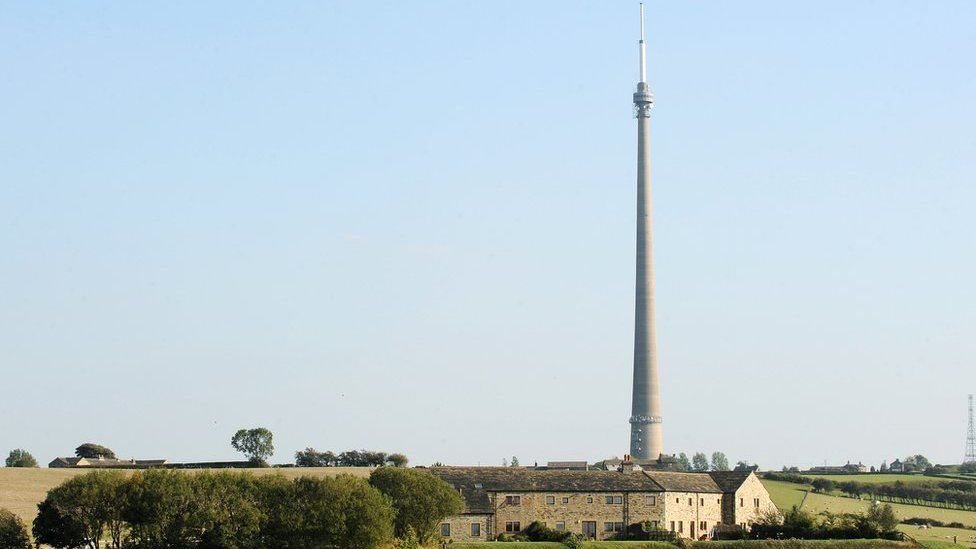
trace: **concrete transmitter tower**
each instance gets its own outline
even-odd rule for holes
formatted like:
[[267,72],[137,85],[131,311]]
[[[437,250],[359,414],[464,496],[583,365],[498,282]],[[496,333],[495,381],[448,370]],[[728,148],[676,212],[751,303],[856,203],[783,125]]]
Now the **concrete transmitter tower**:
[[634,459],[657,459],[663,452],[662,423],[660,405],[656,334],[654,312],[654,286],[652,252],[652,205],[650,185],[650,112],[653,102],[646,79],[646,51],[644,37],[644,9],[641,3],[640,10],[641,37],[639,42],[640,60],[640,79],[633,97],[635,115],[637,120],[637,196],[636,287],[633,392],[632,404],[630,453]]

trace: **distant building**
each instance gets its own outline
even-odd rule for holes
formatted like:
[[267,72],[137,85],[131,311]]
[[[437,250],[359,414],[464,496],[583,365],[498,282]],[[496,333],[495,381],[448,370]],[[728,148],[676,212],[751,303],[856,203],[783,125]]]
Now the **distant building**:
[[811,468],[807,471],[811,473],[832,474],[841,474],[864,473],[869,472],[869,467],[862,463],[854,464],[849,462],[842,466],[819,466]]
[[57,457],[47,465],[50,468],[143,468],[160,467],[167,464],[167,459],[136,460],[134,459],[126,460],[122,460],[110,458]]
[[585,461],[550,461],[544,466],[536,467],[540,470],[555,470],[578,471],[584,471],[589,470],[589,464]]
[[910,469],[899,459],[895,459],[888,467],[888,472],[899,473],[907,472]]
[[609,539],[633,525],[646,522],[689,539],[710,538],[716,526],[721,524],[748,527],[764,512],[776,509],[768,493],[754,473],[746,472],[684,473],[660,471],[605,471],[541,470],[499,467],[435,467],[430,472],[450,484],[464,499],[465,509],[462,514],[446,518],[440,526],[441,537],[446,540],[461,541],[494,540],[500,533],[516,534],[533,522],[539,521],[558,531],[569,531],[591,539]]

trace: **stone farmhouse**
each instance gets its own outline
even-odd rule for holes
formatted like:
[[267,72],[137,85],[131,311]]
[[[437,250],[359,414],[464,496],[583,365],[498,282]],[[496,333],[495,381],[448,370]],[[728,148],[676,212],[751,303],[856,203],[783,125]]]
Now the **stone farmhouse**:
[[102,457],[96,458],[72,457],[57,457],[48,464],[48,468],[146,468],[163,466],[167,463],[167,459],[134,460],[122,460]]
[[463,514],[447,518],[440,526],[440,535],[446,540],[463,541],[494,540],[500,533],[515,534],[536,520],[553,529],[572,532],[594,539],[610,539],[631,525],[646,522],[689,539],[709,539],[718,524],[749,526],[764,512],[776,509],[767,491],[753,472],[682,473],[678,472],[633,469],[618,471],[541,470],[528,468],[494,467],[436,467],[429,471],[457,489],[466,504]]

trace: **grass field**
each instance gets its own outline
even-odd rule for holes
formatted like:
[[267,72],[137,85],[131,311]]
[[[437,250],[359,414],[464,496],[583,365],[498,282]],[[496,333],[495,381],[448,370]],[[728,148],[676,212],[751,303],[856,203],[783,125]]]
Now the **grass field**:
[[[826,511],[834,513],[854,513],[866,511],[870,505],[869,501],[823,494],[809,493],[804,501],[804,496],[811,487],[804,485],[778,481],[762,480],[763,484],[768,490],[773,501],[781,511],[785,511],[803,502],[802,509],[814,513]],[[933,528],[923,529],[909,525],[900,525],[899,529],[932,549],[949,549],[955,536],[959,544],[954,546],[976,547],[976,531],[963,529],[943,528]],[[901,519],[915,517],[928,518],[946,522],[957,522],[976,527],[976,512],[953,510],[901,504],[891,504],[897,516]],[[911,475],[844,475],[848,477],[870,476],[875,477],[906,477]]]
[[824,478],[837,482],[854,481],[862,483],[878,484],[883,483],[892,483],[898,481],[906,483],[916,482],[937,481],[938,477],[927,476],[920,474],[892,474],[888,473],[860,474],[840,474],[836,475],[824,474],[810,474],[800,473],[801,476],[812,478]]
[[[751,541],[709,542],[687,542],[697,549],[908,549],[913,547],[906,543],[877,540],[786,540],[782,541],[762,540]],[[455,542],[449,546],[453,549],[565,549],[566,546],[560,543],[536,542]],[[584,549],[675,549],[675,545],[662,542],[591,541],[584,543]]]
[[[30,526],[37,512],[37,504],[43,500],[49,490],[65,480],[90,471],[86,469],[31,468],[0,468],[0,508],[6,508],[18,515]],[[234,470],[232,471],[246,471],[256,475],[281,474],[288,478],[295,478],[301,476],[316,476],[320,477],[333,476],[342,473],[364,477],[368,476],[372,468],[277,468]],[[124,473],[131,474],[133,470],[120,470]],[[201,470],[186,470],[191,473]]]

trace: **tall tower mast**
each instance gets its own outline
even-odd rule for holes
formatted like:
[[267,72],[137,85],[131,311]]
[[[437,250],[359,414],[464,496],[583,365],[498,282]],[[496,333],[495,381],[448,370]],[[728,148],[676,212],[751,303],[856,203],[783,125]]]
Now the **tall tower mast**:
[[963,463],[967,463],[976,462],[976,425],[974,425],[974,398],[971,393],[968,398],[968,418],[969,416],[965,459],[964,459]]
[[656,335],[654,309],[654,295],[652,225],[652,206],[650,184],[650,111],[654,103],[646,79],[646,50],[644,36],[644,6],[640,4],[639,79],[633,98],[635,115],[637,120],[637,213],[635,323],[633,388],[630,453],[636,459],[657,459],[663,452],[662,421],[660,406]]

